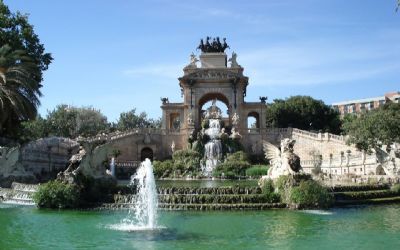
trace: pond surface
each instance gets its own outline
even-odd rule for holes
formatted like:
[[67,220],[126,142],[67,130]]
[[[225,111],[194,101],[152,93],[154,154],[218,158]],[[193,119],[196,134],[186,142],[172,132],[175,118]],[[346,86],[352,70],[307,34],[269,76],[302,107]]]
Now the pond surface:
[[179,212],[163,211],[159,213],[159,224],[163,229],[152,231],[124,231],[111,229],[126,216],[127,211],[61,211],[39,210],[34,207],[28,207],[0,204],[0,249],[273,249],[400,249],[400,205],[371,206],[337,209],[326,211],[292,211],[284,210],[227,212]]

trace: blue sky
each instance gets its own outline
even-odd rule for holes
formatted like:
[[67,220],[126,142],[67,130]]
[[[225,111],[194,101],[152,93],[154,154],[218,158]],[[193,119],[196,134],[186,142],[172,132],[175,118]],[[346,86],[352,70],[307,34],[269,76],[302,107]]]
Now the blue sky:
[[28,1],[24,0],[4,0],[11,10],[30,14],[29,19],[47,50],[56,58],[44,75],[42,104],[39,112],[44,115],[58,104],[64,103],[79,106],[92,106],[102,111],[111,121],[115,121],[120,113],[135,108],[139,111],[145,111],[153,118],[161,116],[160,97],[168,97],[173,103],[182,101],[177,78],[182,75],[182,69],[189,61],[189,56],[192,52],[199,53],[196,49],[200,39],[209,36],[226,37],[231,48],[228,53],[235,51],[238,55],[238,61],[245,69],[244,73],[250,78],[246,101],[258,101],[259,96],[268,96],[269,100],[297,95],[310,95],[327,103],[382,95],[386,92],[400,90],[400,12],[395,12],[396,0],[319,0],[209,1],[205,0],[197,1],[159,0],[141,1],[115,0],[111,1],[95,0],[73,0],[65,1],[43,0]]

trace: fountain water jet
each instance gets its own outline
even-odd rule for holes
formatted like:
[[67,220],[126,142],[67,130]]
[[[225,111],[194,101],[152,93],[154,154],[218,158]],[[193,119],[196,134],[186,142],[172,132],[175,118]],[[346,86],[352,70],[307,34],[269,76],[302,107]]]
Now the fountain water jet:
[[152,164],[150,160],[146,158],[145,162],[142,162],[135,175],[132,176],[130,186],[136,186],[138,191],[136,195],[130,202],[132,206],[130,209],[126,218],[121,221],[123,222],[110,228],[125,231],[131,231],[150,230],[159,229],[157,222],[157,215],[158,199]]

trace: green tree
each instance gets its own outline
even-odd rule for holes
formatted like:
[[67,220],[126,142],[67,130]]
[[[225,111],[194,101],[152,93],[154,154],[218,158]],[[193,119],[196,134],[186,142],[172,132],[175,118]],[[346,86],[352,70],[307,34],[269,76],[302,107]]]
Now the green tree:
[[43,71],[47,69],[52,60],[51,54],[46,53],[43,45],[34,31],[33,26],[29,24],[27,16],[20,13],[11,13],[8,7],[0,0],[0,44],[1,48],[0,63],[0,109],[1,113],[0,122],[0,136],[16,137],[21,122],[35,118],[37,113],[37,108],[39,104],[40,91]]
[[35,120],[25,121],[21,123],[20,135],[18,137],[20,142],[26,142],[49,136],[48,135],[49,131],[48,132],[48,127],[47,120],[38,115],[36,119]]
[[109,124],[106,117],[98,110],[94,109],[91,107],[83,107],[79,108],[71,106],[65,105],[58,105],[54,110],[49,112],[47,116],[47,120],[49,135],[60,136],[74,138],[78,136],[94,136],[100,132],[105,131],[109,128]]
[[148,118],[146,113],[144,112],[139,113],[141,114],[136,114],[136,110],[134,107],[133,109],[127,112],[125,112],[121,113],[116,125],[118,130],[127,130],[136,128],[155,127],[160,127],[161,121],[160,119],[156,120],[150,119]]
[[348,143],[353,144],[360,150],[370,151],[372,149],[380,147],[382,145],[389,145],[395,142],[400,143],[400,103],[388,103],[383,106],[375,110],[362,114],[357,118],[350,120],[344,122],[343,126],[344,130],[349,136]]
[[37,73],[33,76],[37,82],[42,82],[42,73],[46,70],[53,59],[50,53],[46,53],[45,50],[44,45],[40,42],[39,37],[35,34],[33,26],[28,22],[28,15],[21,14],[20,12],[15,13],[11,13],[9,9],[3,2],[3,0],[0,0],[0,44],[8,44],[14,50],[22,50],[26,52],[28,56],[32,58],[36,66],[35,69]]
[[41,95],[39,83],[31,77],[36,74],[34,69],[35,65],[30,57],[22,50],[14,50],[7,44],[0,47],[0,110],[2,115],[0,117],[0,135],[4,134],[11,135],[14,133],[16,126],[22,121],[36,118],[37,108],[40,103],[39,98]]
[[292,127],[307,130],[322,130],[333,133],[339,133],[341,130],[341,123],[338,112],[333,109],[320,100],[316,100],[308,96],[293,96],[285,100],[279,99],[275,99],[273,103],[268,105],[266,113],[266,121],[268,127]]

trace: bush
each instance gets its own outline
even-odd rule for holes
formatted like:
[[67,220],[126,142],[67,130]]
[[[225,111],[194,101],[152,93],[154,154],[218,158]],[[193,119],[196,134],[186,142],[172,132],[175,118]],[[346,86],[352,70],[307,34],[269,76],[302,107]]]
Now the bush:
[[300,208],[320,208],[318,207],[327,208],[332,204],[333,198],[332,194],[327,191],[327,189],[314,180],[307,180],[305,181],[301,181],[299,185],[292,188],[290,197],[291,203],[296,205]]
[[267,202],[272,203],[278,202],[280,201],[280,197],[278,193],[275,192],[275,190],[273,182],[271,179],[265,179],[267,180],[263,180],[261,187],[262,193],[265,197]]
[[66,184],[56,180],[40,185],[37,191],[33,196],[33,198],[38,207],[43,208],[74,208],[78,206],[80,198],[80,189],[78,186],[70,184]]
[[246,176],[253,177],[259,177],[265,175],[269,174],[268,173],[269,166],[263,165],[253,165],[253,166],[247,169],[246,170]]
[[240,142],[239,140],[230,138],[231,137],[225,137],[221,138],[222,145],[222,149],[224,154],[231,153],[240,152],[238,151],[243,151],[243,146]]
[[248,157],[246,153],[242,151],[238,151],[236,152],[231,154],[226,157],[226,161],[230,162],[245,161],[247,162],[248,161]]
[[391,187],[391,191],[395,193],[400,194],[400,184],[396,184]]
[[160,178],[161,178],[166,172],[168,176],[168,170],[170,173],[173,168],[173,161],[171,160],[167,160],[163,161],[154,161],[153,164],[153,170],[155,177]]
[[174,169],[179,170],[183,172],[190,172],[188,171],[195,172],[200,171],[201,168],[200,163],[202,157],[200,153],[196,151],[188,149],[184,150],[178,150],[174,152],[172,157],[173,159]]

